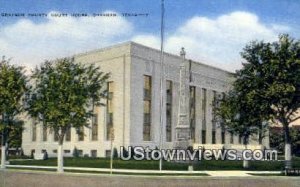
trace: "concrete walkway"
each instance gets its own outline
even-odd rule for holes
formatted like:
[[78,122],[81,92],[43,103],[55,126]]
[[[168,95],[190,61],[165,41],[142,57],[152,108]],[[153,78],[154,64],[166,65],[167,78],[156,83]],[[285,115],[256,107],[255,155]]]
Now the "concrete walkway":
[[[162,170],[163,171],[155,170],[145,170],[125,169],[113,169],[112,172],[121,174],[132,173],[132,174],[136,173],[140,175],[141,174],[158,174],[156,175],[163,174],[196,174],[194,175],[201,174],[208,174],[209,176],[224,177],[235,177],[233,176],[242,177],[246,177],[253,176],[250,174],[280,174],[280,171],[251,171],[235,170],[231,170],[209,171],[184,171]],[[111,169],[107,168],[97,168],[77,167],[64,167],[65,170],[92,172],[102,172],[109,173]],[[32,169],[47,169],[56,170],[57,166],[43,166],[23,165],[7,165],[7,168],[11,168]]]
[[109,186],[132,187],[137,186],[150,187],[154,186],[159,187],[182,187],[190,186],[215,187],[264,187],[272,185],[272,187],[280,187],[299,186],[300,182],[300,177],[267,176],[235,177],[224,177],[202,176],[151,176],[123,175],[117,174],[113,175],[105,174],[79,173],[61,173],[46,171],[4,170],[0,170],[0,187],[77,187],[104,187]]

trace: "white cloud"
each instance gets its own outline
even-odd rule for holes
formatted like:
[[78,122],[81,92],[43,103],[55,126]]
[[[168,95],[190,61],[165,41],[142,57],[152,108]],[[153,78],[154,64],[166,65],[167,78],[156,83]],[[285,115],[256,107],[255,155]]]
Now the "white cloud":
[[142,35],[137,35],[132,38],[131,40],[135,42],[140,43],[144,45],[152,47],[158,49],[160,49],[160,39],[157,37],[153,35],[147,34],[140,34]]
[[[159,36],[147,33],[138,34],[132,23],[120,16],[115,17],[83,17],[79,18],[69,17],[60,18],[48,17],[46,21],[37,23],[27,19],[22,19],[13,24],[0,28],[0,52],[8,57],[14,57],[14,62],[25,62],[25,65],[34,65],[41,62],[45,59],[50,59],[60,57],[73,55],[73,54],[99,48],[131,39],[144,45],[160,49],[160,40]],[[232,71],[241,67],[241,59],[239,53],[248,42],[255,39],[268,41],[272,41],[276,40],[279,33],[290,31],[290,27],[278,24],[268,24],[262,23],[256,15],[248,12],[237,11],[231,13],[212,18],[197,16],[192,17],[174,31],[169,31],[170,34],[165,39],[165,48],[167,52],[178,54],[182,46],[186,48],[188,58]]]
[[[178,54],[182,46],[186,48],[187,53],[187,57],[193,59],[215,66],[227,69],[228,70],[233,71],[241,67],[241,62],[240,53],[245,45],[249,42],[256,39],[259,40],[272,41],[276,40],[279,33],[283,31],[289,31],[289,27],[282,25],[269,25],[262,23],[256,15],[248,12],[236,11],[213,19],[205,17],[195,16],[188,20],[166,39],[166,51]],[[140,38],[141,43],[145,40],[155,48],[159,38],[157,37],[142,35],[134,38]]]
[[[0,51],[8,57],[13,57],[15,62],[25,62],[25,65],[34,65],[39,63],[46,59],[50,59],[65,56],[69,56],[81,52],[103,47],[123,40],[132,34],[133,28],[132,24],[122,17],[82,17],[78,18],[70,17],[48,17],[45,22],[35,23],[28,19],[22,19],[13,24],[0,29]],[[59,13],[57,12],[50,12],[48,15],[52,13]],[[108,12],[113,13],[113,11],[105,11]]]

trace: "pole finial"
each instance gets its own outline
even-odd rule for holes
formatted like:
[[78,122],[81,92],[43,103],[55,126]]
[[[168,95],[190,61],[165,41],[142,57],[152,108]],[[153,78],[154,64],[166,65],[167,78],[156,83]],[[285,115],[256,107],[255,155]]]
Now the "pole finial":
[[184,58],[185,58],[186,53],[184,47],[182,47],[180,52],[180,56]]

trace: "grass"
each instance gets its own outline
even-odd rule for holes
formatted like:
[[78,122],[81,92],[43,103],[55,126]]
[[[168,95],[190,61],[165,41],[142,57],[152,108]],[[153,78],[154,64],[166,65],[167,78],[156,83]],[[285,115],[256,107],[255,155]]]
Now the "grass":
[[[194,170],[240,170],[244,170],[242,166],[242,161],[230,161],[214,160],[210,161],[205,160],[198,162],[194,163]],[[106,158],[64,158],[64,166],[73,167],[79,167],[102,168],[110,168],[110,160]],[[115,159],[113,163],[113,168],[118,169],[134,169],[157,170],[159,166],[159,161],[147,161],[149,160],[138,161],[132,160],[126,161],[118,159]],[[260,171],[281,171],[284,167],[284,162],[278,161],[250,161],[250,168],[247,170]],[[50,166],[56,166],[57,162],[56,158],[51,158],[46,160],[11,160],[10,163],[12,165],[27,165]],[[188,169],[188,163],[181,163],[163,161],[163,170],[179,170],[183,171]],[[293,166],[296,168],[300,168],[300,158],[295,157],[293,160]]]
[[[120,172],[114,172],[111,174],[126,175],[132,175],[137,176],[135,175],[144,176],[209,176],[208,174],[204,173],[138,173]],[[110,172],[100,171],[91,171],[75,170],[65,169],[64,172],[69,173],[82,173],[101,174],[110,174]],[[56,169],[51,169],[33,168],[21,168],[17,167],[15,168],[8,168],[9,170],[13,170],[32,171],[45,171],[56,172]]]

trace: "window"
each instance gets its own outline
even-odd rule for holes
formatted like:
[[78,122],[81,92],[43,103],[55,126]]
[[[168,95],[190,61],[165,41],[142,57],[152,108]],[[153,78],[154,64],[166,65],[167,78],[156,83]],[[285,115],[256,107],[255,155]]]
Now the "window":
[[202,144],[206,144],[206,130],[202,130]]
[[66,154],[70,154],[72,152],[69,150],[64,150],[65,155]]
[[150,141],[151,139],[151,103],[152,87],[151,76],[146,76],[145,74],[144,79],[144,100],[143,98],[144,106],[144,110],[143,133],[143,141]]
[[195,94],[196,90],[195,86],[190,86],[190,116],[189,114],[190,118],[190,137],[193,142],[195,142],[195,106],[196,98]]
[[34,119],[32,122],[32,141],[35,142],[36,141],[36,137],[37,131],[36,132],[37,126],[36,122]]
[[[108,92],[106,104],[106,140],[110,140],[111,139],[110,134],[111,136],[110,129],[114,128],[113,127],[113,99],[114,87],[114,83],[112,82],[108,82],[107,85],[107,92]],[[98,137],[98,131],[97,134],[95,133],[94,137],[95,139],[97,135]],[[98,122],[96,126],[93,127],[98,129]],[[97,120],[99,119],[95,119],[93,120]]]
[[206,97],[207,92],[206,89],[202,88],[202,139],[201,137],[202,141],[202,144],[206,144],[206,107],[207,97],[206,99],[207,95]]
[[225,131],[222,127],[221,138],[221,143],[224,144],[225,144]]
[[166,113],[166,140],[167,142],[171,142],[172,140],[172,96],[173,88],[172,81],[166,81]]
[[239,134],[239,140],[238,138],[239,144],[242,144],[242,134]]
[[47,141],[47,126],[45,125],[43,125],[43,141]]
[[[216,144],[216,124],[217,126],[216,117],[214,113],[211,115],[213,115],[212,118],[212,144]],[[217,96],[217,92],[215,91],[213,91],[213,97],[212,106],[213,108],[216,107]]]
[[111,155],[111,150],[106,150],[105,153],[105,157],[110,157]]
[[66,141],[71,141],[71,128],[68,128],[66,131],[65,137],[66,135]]
[[93,117],[92,120],[93,118],[92,123],[92,139],[93,141],[97,141],[98,139],[98,115],[96,114],[95,113]]
[[78,156],[81,157],[83,156],[83,150],[78,150]]
[[206,107],[207,97],[206,99],[207,95],[206,97],[207,92],[206,89],[203,88],[202,91],[202,126],[206,126]]
[[92,158],[96,158],[97,156],[97,150],[91,150],[91,156]]
[[53,153],[57,154],[57,149],[55,149],[54,148]]
[[212,132],[212,144],[216,144],[216,131],[214,129]]
[[82,126],[78,128],[78,141],[84,141],[84,127]]

